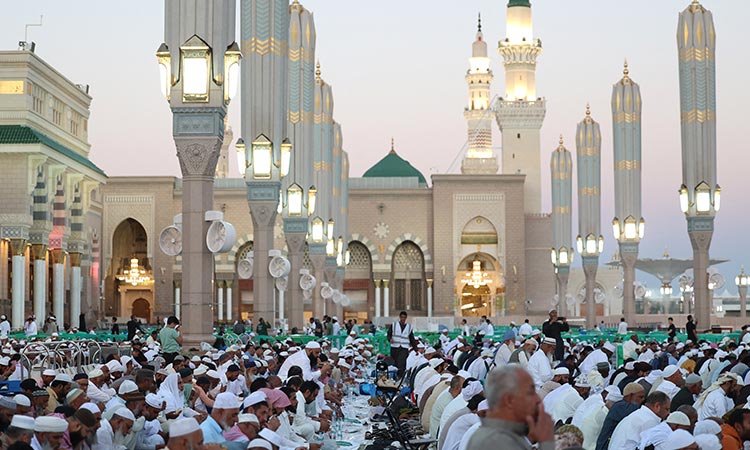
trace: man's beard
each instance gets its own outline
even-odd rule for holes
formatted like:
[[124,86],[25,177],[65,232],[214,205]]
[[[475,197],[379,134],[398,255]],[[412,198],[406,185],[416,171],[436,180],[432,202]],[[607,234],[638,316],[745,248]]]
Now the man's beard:
[[308,356],[311,367],[311,368],[315,368],[316,367],[318,362],[318,358],[313,354],[311,354]]
[[89,447],[93,447],[97,442],[96,435],[96,433],[92,433],[88,436],[87,436],[85,440]]
[[127,435],[123,434],[121,430],[119,429],[115,431],[114,435],[113,444],[116,445],[124,445]]
[[41,449],[44,450],[55,450],[56,448],[57,447],[53,447],[48,441],[44,441],[46,442],[41,443]]
[[84,440],[84,438],[83,434],[79,431],[77,432],[70,432],[69,434],[72,446],[74,446],[74,447],[79,443]]

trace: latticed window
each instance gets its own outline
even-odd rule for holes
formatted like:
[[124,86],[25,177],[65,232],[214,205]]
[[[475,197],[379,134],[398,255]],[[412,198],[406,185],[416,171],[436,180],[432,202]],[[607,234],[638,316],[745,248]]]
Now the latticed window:
[[242,245],[237,252],[237,255],[235,261],[238,262],[242,260],[247,258],[249,252],[253,251],[253,241],[249,241]]
[[403,242],[395,251],[392,260],[392,277],[394,285],[393,294],[393,301],[395,309],[400,310],[423,310],[425,293],[424,290],[424,259],[421,249],[411,241]]
[[309,252],[309,244],[305,243],[303,259],[303,268],[304,268],[310,271],[310,273],[313,273],[313,267]]
[[350,255],[350,260],[348,268],[355,270],[370,270],[371,264],[371,256],[368,248],[360,242],[355,241],[348,244],[348,248]]

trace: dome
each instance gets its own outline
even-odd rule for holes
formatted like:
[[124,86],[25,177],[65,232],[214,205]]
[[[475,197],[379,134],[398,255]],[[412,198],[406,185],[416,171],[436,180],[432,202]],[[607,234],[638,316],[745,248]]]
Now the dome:
[[526,7],[530,7],[530,1],[528,0],[509,0],[507,7],[515,7],[519,6]]
[[413,166],[406,160],[399,156],[395,151],[392,144],[390,152],[383,158],[365,172],[362,178],[398,178],[417,177],[420,185],[426,185],[427,183],[422,173]]

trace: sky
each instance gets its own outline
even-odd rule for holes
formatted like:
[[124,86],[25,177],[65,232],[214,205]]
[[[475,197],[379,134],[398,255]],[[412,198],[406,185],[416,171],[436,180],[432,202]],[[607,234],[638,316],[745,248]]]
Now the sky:
[[[424,173],[458,173],[467,133],[462,111],[467,102],[467,89],[464,78],[475,34],[477,13],[482,13],[484,38],[488,42],[494,75],[492,95],[504,95],[504,74],[496,43],[505,36],[505,0],[308,0],[301,2],[314,13],[317,32],[317,53],[324,79],[334,87],[334,119],[343,125],[345,151],[349,151],[352,177],[359,176],[388,152],[393,137],[396,151]],[[616,246],[610,230],[613,208],[611,113],[609,104],[612,84],[621,79],[623,59],[628,59],[631,78],[640,84],[643,101],[643,212],[647,225],[639,256],[658,259],[667,247],[672,257],[689,258],[692,254],[683,214],[679,210],[677,190],[681,182],[680,139],[676,34],[677,16],[691,0],[630,0],[626,2],[594,0],[533,0],[534,35],[542,40],[543,48],[537,69],[537,94],[547,99],[547,113],[541,133],[543,210],[550,211],[549,158],[562,132],[568,148],[575,155],[573,138],[576,123],[584,117],[587,101],[602,130],[602,234],[606,237],[602,262],[609,260]],[[159,89],[155,51],[163,40],[163,2],[158,0],[100,1],[29,0],[15,3],[12,13],[0,15],[0,49],[14,49],[24,36],[24,24],[37,22],[43,13],[43,26],[29,28],[29,39],[37,42],[36,53],[75,83],[89,84],[93,99],[89,126],[90,158],[111,176],[180,175],[171,134],[171,112]],[[735,293],[734,278],[745,261],[750,265],[745,229],[750,217],[743,199],[750,194],[745,176],[748,167],[745,106],[750,104],[750,91],[746,88],[749,33],[745,18],[750,16],[750,1],[705,0],[701,3],[713,12],[717,36],[718,181],[722,188],[722,208],[717,217],[710,255],[732,260],[718,267],[727,279],[726,288]],[[229,106],[230,123],[239,131],[240,97]],[[651,289],[659,290],[657,280],[641,275]],[[495,125],[493,139],[499,153],[500,134]],[[238,176],[234,158],[230,158],[232,175]],[[574,198],[573,229],[578,229]]]

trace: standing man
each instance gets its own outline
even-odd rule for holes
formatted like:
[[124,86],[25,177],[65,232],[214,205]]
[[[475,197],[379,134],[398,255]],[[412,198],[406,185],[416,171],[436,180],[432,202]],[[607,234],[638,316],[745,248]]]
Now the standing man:
[[691,340],[695,344],[699,341],[696,333],[697,323],[693,319],[693,315],[688,315],[687,318],[686,330],[687,334],[687,339]]
[[626,335],[628,332],[628,323],[626,322],[624,317],[622,317],[620,322],[618,325],[618,329],[617,334],[620,335]]
[[559,318],[556,310],[552,309],[549,313],[549,319],[542,324],[542,332],[546,337],[555,339],[556,343],[554,354],[554,360],[558,361],[562,361],[564,356],[564,343],[560,333],[569,331],[569,326],[565,317]]
[[159,338],[166,363],[171,364],[176,356],[180,353],[183,340],[177,329],[180,323],[178,318],[174,316],[170,316],[167,320],[167,324],[159,333]]
[[391,346],[391,356],[395,361],[398,371],[398,377],[403,376],[406,366],[406,361],[410,348],[416,349],[417,342],[414,337],[412,326],[406,322],[407,318],[407,312],[401,311],[399,315],[399,321],[390,325],[387,335]]
[[136,334],[136,331],[139,330],[143,331],[141,328],[139,320],[136,320],[135,316],[131,315],[130,319],[127,323],[127,341],[132,341]]
[[10,334],[11,330],[11,325],[9,321],[7,320],[7,316],[3,314],[4,315],[0,315],[0,337],[6,337]]
[[38,333],[38,329],[37,325],[35,321],[35,316],[31,315],[27,318],[26,324],[25,322],[24,328],[25,334],[27,338],[35,335]]
[[668,317],[668,335],[671,340],[674,340],[676,336],[676,328],[674,324],[674,321],[672,317]]

